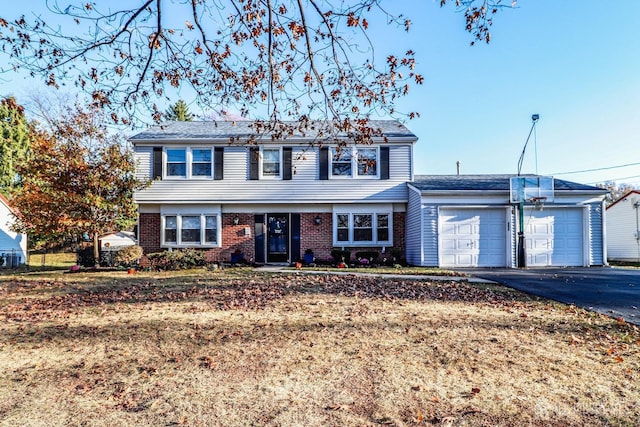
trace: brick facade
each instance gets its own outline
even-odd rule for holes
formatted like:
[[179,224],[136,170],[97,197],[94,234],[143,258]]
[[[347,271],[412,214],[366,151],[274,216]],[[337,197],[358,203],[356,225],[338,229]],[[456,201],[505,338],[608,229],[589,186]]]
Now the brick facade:
[[[210,249],[207,250],[207,258],[212,261],[229,261],[233,252],[239,250],[243,253],[247,261],[253,261],[255,257],[255,227],[253,214],[225,213],[222,217],[222,237],[223,247]],[[300,217],[300,245],[301,257],[308,248],[312,250],[317,260],[322,261],[329,261],[333,247],[333,240],[332,213],[302,213]],[[160,246],[161,228],[161,218],[159,213],[142,213],[139,217],[139,242],[146,254],[163,251]],[[393,216],[393,247],[401,249],[404,255],[405,241],[405,225],[406,213],[397,211]],[[380,246],[372,247],[346,247],[345,249],[351,251],[351,256],[354,260],[356,252],[363,251],[379,251],[381,259],[385,257]],[[385,253],[389,253],[390,247],[385,247]],[[316,224],[316,218],[320,218],[320,224]],[[234,224],[236,217],[238,223]]]
[[138,230],[139,240],[139,244],[143,249],[145,254],[147,254],[161,251],[160,243],[161,233],[161,217],[159,213],[139,213],[139,225]]

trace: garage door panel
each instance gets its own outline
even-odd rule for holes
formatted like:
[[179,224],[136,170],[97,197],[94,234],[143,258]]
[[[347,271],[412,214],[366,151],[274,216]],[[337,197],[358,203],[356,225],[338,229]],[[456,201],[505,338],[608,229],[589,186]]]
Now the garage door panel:
[[445,267],[476,267],[480,266],[493,267],[506,266],[506,209],[500,208],[457,209],[453,208],[441,208],[440,213],[440,264]]
[[525,243],[527,250],[527,266],[579,266],[583,264],[583,221],[582,208],[545,208],[543,212],[531,208],[526,211]]

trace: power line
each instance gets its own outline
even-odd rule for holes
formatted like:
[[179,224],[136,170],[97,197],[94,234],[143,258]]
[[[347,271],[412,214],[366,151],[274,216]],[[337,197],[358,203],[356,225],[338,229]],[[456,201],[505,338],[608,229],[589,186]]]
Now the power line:
[[605,182],[616,181],[626,180],[631,179],[640,178],[640,175],[636,175],[634,176],[624,177],[622,178],[610,179],[602,181],[598,181],[589,183],[586,184],[597,184]]
[[632,163],[614,166],[591,169],[566,172],[561,172],[550,174],[554,176],[559,175],[575,174],[579,173],[594,172],[598,171],[614,169],[632,166],[635,166],[640,165],[640,162],[635,162],[637,163]]

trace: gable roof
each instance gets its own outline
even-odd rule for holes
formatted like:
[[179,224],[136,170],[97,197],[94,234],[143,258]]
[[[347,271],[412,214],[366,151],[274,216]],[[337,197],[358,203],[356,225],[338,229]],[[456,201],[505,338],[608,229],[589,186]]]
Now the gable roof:
[[16,209],[12,207],[11,203],[9,201],[4,195],[0,194],[0,202],[2,202],[12,213],[16,214],[18,213]]
[[[484,192],[488,191],[499,192],[510,192],[510,178],[518,175],[514,174],[497,174],[495,175],[416,175],[411,185],[422,192],[436,191],[469,191]],[[592,192],[595,194],[606,194],[607,190],[601,188],[554,178],[554,191],[563,191]],[[520,175],[528,177],[535,177],[538,175]]]
[[[189,122],[171,121],[150,128],[128,138],[134,143],[139,142],[162,141],[211,141],[230,142],[231,138],[238,139],[247,139],[256,134],[252,121],[193,121]],[[417,140],[416,136],[409,129],[399,122],[394,120],[371,120],[369,123],[372,128],[380,128],[385,138]],[[313,141],[317,139],[327,140],[327,133],[324,129],[324,134],[320,134],[322,122],[318,121],[316,125],[312,124],[308,129],[298,129],[291,135],[286,135],[286,140],[292,140]],[[271,133],[258,137],[258,141],[267,142],[272,140]],[[344,133],[338,135],[338,137],[347,137]],[[284,122],[294,125],[298,122]]]
[[637,194],[640,195],[640,190],[633,190],[629,191],[619,198],[605,209],[609,209],[615,205],[622,201],[625,201],[629,196],[633,194]]

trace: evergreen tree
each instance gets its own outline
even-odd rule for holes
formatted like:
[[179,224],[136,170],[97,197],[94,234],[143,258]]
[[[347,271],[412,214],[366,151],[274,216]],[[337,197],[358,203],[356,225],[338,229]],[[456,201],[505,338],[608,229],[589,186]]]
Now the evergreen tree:
[[176,121],[193,121],[193,115],[189,112],[187,104],[181,99],[180,99],[165,112],[165,116],[167,120]]
[[24,108],[18,104],[13,96],[0,100],[0,192],[7,193],[15,186],[17,177],[15,165],[17,161],[26,157],[29,149],[29,125],[24,114]]

